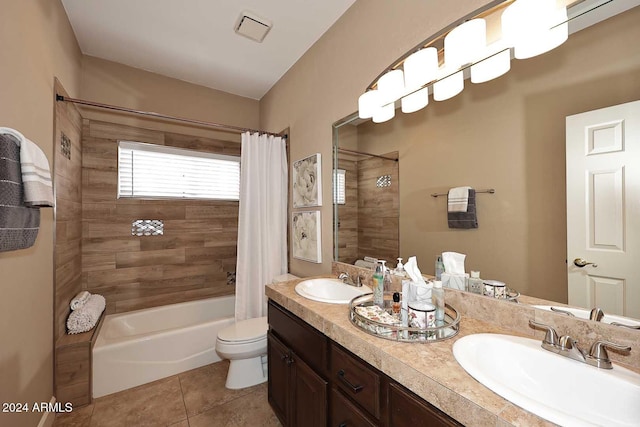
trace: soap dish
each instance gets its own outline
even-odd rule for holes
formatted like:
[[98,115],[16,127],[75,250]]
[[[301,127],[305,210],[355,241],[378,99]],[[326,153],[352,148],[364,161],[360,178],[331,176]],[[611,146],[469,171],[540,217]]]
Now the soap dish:
[[436,321],[435,326],[422,328],[403,326],[401,320],[392,314],[392,292],[384,292],[384,307],[379,307],[373,303],[373,294],[369,293],[353,298],[349,304],[349,318],[354,325],[365,332],[378,337],[394,341],[420,343],[428,343],[440,341],[453,337],[459,332],[460,316],[458,312],[448,304],[445,304],[445,315],[443,321]]

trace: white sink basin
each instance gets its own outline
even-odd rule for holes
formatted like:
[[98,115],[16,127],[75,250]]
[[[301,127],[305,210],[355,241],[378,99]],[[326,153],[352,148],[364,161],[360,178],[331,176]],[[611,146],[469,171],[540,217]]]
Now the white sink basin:
[[364,285],[360,287],[351,286],[343,283],[340,279],[322,278],[304,280],[295,286],[295,290],[299,295],[312,300],[328,303],[341,304],[345,304],[350,302],[354,298],[361,295],[372,292],[371,288]]
[[496,393],[517,405],[545,419],[563,426],[605,426],[609,427],[624,426],[640,426],[640,375],[615,365],[612,370],[599,369],[545,350],[540,347],[541,342],[533,339],[497,334],[473,334],[460,339],[453,345],[453,352],[457,361],[471,376]]
[[[637,327],[640,326],[640,321],[638,320],[627,317],[609,314],[605,314],[601,321],[601,322],[605,323],[609,323],[617,322],[629,326]],[[590,315],[590,310],[570,307],[558,306],[553,306],[555,308],[566,311],[572,313],[575,317],[583,319],[589,319]],[[550,311],[552,306],[547,305],[533,305],[534,308]],[[559,312],[555,312],[559,314],[564,314]]]

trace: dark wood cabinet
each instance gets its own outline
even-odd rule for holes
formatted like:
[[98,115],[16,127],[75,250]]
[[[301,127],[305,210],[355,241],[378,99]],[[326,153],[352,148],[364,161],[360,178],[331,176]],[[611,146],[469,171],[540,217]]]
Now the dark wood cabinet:
[[272,301],[269,301],[268,365],[269,369],[268,400],[284,427],[369,427],[462,426],[458,422],[344,348],[331,340],[303,321]]
[[268,334],[268,400],[283,426],[326,427],[328,412],[328,382],[326,378],[328,351],[328,338],[285,310],[270,302],[268,312],[270,327]]
[[289,359],[290,350],[282,343],[270,333],[268,333],[268,401],[277,416],[283,425],[287,425],[290,405],[290,395],[289,386],[290,382]]

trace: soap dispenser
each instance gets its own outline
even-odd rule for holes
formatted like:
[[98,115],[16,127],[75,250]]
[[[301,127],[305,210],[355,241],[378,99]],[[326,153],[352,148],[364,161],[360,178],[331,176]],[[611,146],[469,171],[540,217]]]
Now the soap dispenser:
[[397,265],[395,271],[394,269],[394,274],[400,276],[405,276],[405,272],[404,267],[402,263],[402,258],[400,257],[396,259],[398,260]]

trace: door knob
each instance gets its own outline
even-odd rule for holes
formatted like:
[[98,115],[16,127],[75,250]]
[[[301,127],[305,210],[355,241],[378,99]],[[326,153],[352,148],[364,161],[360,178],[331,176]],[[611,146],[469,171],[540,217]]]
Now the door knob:
[[595,269],[596,268],[599,266],[595,263],[591,262],[589,262],[581,258],[575,258],[573,262],[575,266],[582,268],[588,265],[592,265]]

